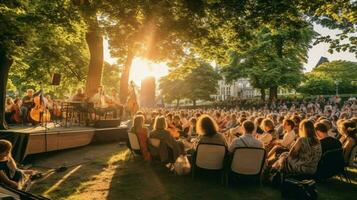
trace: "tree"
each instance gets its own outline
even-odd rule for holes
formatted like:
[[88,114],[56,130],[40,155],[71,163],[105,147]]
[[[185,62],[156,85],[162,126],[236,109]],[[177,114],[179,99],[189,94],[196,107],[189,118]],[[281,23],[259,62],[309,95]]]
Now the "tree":
[[118,84],[120,81],[120,68],[115,64],[110,64],[106,62],[104,63],[103,72],[103,77],[105,77],[102,82],[102,83],[104,87],[108,92],[113,89],[117,90],[119,89],[119,85]]
[[349,94],[357,92],[357,86],[353,83],[356,81],[357,73],[357,64],[352,62],[339,60],[339,61],[327,62],[320,65],[307,74],[307,79],[301,85],[298,89],[298,91],[304,94],[315,95],[321,95],[319,94],[330,95],[335,94],[336,90],[336,84],[338,84],[339,92],[345,94]]
[[120,96],[122,103],[126,102],[128,90],[128,82],[132,61],[135,57],[139,57],[154,61],[158,61],[175,62],[185,55],[185,50],[189,50],[189,45],[193,38],[197,38],[203,33],[196,28],[192,18],[197,17],[195,14],[199,13],[196,6],[192,6],[193,2],[183,0],[173,1],[159,0],[137,1],[124,0],[124,1],[108,1],[111,5],[104,8],[102,21],[103,26],[108,36],[111,53],[112,56],[118,58],[118,63],[121,67]]
[[159,87],[165,99],[170,102],[176,99],[178,107],[179,100],[184,98],[192,101],[194,106],[196,106],[196,100],[211,100],[210,95],[215,94],[217,91],[218,81],[220,77],[216,71],[208,64],[198,60],[194,58],[186,58],[181,64],[173,70],[166,76],[161,79]]
[[72,10],[71,6],[62,1],[57,1],[45,2],[37,0],[33,1],[30,3],[22,1],[12,0],[5,0],[0,3],[0,73],[0,90],[2,91],[0,94],[0,129],[6,129],[7,127],[4,117],[4,109],[6,93],[6,87],[10,68],[14,63],[21,62],[23,55],[33,50],[35,41],[36,41],[38,33],[49,28],[51,24],[56,24],[60,25],[66,30],[71,29],[72,22],[77,20],[76,11]]
[[198,66],[194,67],[191,72],[184,79],[183,83],[184,97],[191,100],[193,102],[193,106],[196,106],[196,101],[199,100],[211,100],[211,95],[217,93],[218,81],[220,77],[216,71],[209,64],[201,62],[197,63]]
[[103,47],[103,32],[99,24],[98,17],[98,13],[103,3],[102,1],[98,0],[72,0],[74,5],[78,6],[80,11],[81,15],[88,27],[87,31],[85,35],[90,55],[90,57],[86,82],[86,93],[88,96],[92,96],[97,92],[97,88],[100,84],[101,86],[103,70],[104,55],[103,57],[104,52]]

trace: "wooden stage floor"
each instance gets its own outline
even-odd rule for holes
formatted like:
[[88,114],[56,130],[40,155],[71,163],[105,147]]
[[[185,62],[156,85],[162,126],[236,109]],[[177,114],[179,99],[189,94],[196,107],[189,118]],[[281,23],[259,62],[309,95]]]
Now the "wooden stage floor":
[[73,148],[87,145],[92,143],[113,142],[127,141],[127,129],[124,125],[116,127],[106,128],[99,128],[75,126],[69,128],[63,127],[57,127],[50,123],[46,128],[41,126],[12,126],[7,130],[0,130],[0,139],[6,139],[13,143],[13,154],[16,161],[20,162],[28,155],[59,150]]

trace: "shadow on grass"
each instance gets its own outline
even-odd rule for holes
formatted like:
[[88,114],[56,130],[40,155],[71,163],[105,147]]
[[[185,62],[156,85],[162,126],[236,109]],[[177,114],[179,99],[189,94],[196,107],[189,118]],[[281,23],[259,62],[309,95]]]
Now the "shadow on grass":
[[[228,187],[221,186],[219,177],[205,176],[192,180],[190,176],[177,176],[164,167],[159,165],[155,165],[149,164],[139,158],[135,158],[125,162],[120,163],[112,179],[109,192],[107,199],[209,199],[277,199],[281,199],[281,195],[280,191],[268,186],[262,186],[251,184],[242,181],[236,185]],[[348,199],[357,195],[356,184],[349,184],[335,178],[317,184],[319,199]]]
[[164,167],[159,165],[151,165],[139,159],[132,160],[126,162],[118,169],[113,177],[107,199],[280,199],[280,192],[268,187],[261,187],[258,185],[252,185],[246,186],[242,184],[227,188],[220,184],[220,178],[216,176],[200,176],[193,181],[190,176],[177,176]]
[[[58,172],[54,173],[46,179],[33,185],[30,191],[35,194],[39,194],[52,199],[68,199],[72,194],[80,193],[89,186],[86,183],[96,180],[97,176],[103,172],[109,166],[110,160],[119,153],[127,150],[116,145],[112,145],[113,147],[110,152],[101,153],[101,157],[95,159],[89,160],[81,164],[81,154],[83,157],[85,151],[87,151],[86,147],[73,150],[74,149],[55,153],[51,153],[50,155],[42,155],[38,158],[34,159],[40,159],[45,156],[52,156],[54,157],[49,159],[55,160],[58,154],[64,154],[69,153],[69,158],[75,165],[70,167],[64,172]],[[73,155],[72,152],[79,151]]]

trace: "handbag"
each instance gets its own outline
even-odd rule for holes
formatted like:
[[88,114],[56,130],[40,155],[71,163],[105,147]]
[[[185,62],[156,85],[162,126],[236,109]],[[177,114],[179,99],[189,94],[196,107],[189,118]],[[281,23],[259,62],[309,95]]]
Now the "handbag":
[[180,155],[176,160],[173,167],[174,167],[174,170],[177,175],[185,175],[189,173],[190,173],[191,169],[191,166],[189,161],[187,157],[188,156],[182,155]]
[[292,178],[287,178],[283,181],[282,188],[282,198],[285,199],[309,200],[316,200],[318,196],[316,188],[316,182],[313,180],[304,180],[300,181]]

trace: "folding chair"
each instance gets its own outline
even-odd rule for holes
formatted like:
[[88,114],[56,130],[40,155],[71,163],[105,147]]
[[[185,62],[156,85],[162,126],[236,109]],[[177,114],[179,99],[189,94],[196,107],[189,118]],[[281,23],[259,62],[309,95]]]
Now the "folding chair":
[[240,176],[257,177],[260,179],[258,179],[261,186],[262,180],[262,173],[265,161],[266,156],[266,152],[264,148],[246,147],[237,147],[239,148],[235,148],[230,164],[230,166],[229,170],[230,174],[234,174]]
[[319,180],[327,179],[332,177],[339,174],[341,179],[341,175],[344,175],[344,165],[345,165],[343,156],[343,152],[342,148],[338,148],[340,149],[334,149],[326,151],[321,157],[316,171],[314,175],[314,179]]
[[140,154],[140,150],[141,150],[140,144],[137,136],[135,133],[128,132],[128,135],[130,146],[131,155],[134,157],[135,157],[135,153]]
[[193,157],[192,172],[192,179],[194,179],[196,175],[196,172],[201,169],[209,171],[216,171],[221,173],[221,180],[222,184],[224,184],[225,174],[225,163],[227,151],[226,147],[224,145],[207,143],[200,143],[197,147],[195,153]]

